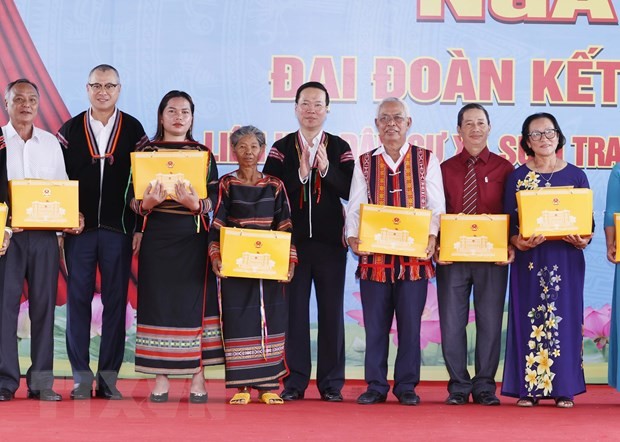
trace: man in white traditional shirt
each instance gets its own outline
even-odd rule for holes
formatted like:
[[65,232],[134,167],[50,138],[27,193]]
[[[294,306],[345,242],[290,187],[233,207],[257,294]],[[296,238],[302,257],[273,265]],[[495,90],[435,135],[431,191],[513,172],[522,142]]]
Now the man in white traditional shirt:
[[[359,258],[357,275],[360,280],[360,290],[366,335],[365,378],[368,385],[367,390],[357,400],[358,404],[367,405],[385,402],[390,388],[387,379],[387,366],[389,334],[394,314],[396,318],[399,344],[394,369],[394,385],[392,391],[402,405],[417,405],[420,399],[414,390],[420,379],[420,336],[421,318],[426,300],[428,279],[435,275],[430,259],[435,250],[439,224],[439,215],[445,212],[445,203],[441,169],[436,156],[427,150],[407,143],[407,133],[412,123],[406,103],[398,98],[385,98],[380,104],[375,122],[382,145],[362,155],[356,160],[346,216],[346,230],[350,247]],[[367,203],[381,205],[430,209],[432,216],[425,258],[420,258],[363,252],[359,250],[360,205]]]
[[[27,398],[45,401],[59,401],[63,398],[53,390],[54,318],[59,267],[59,251],[63,238],[50,230],[25,230],[12,228],[12,237],[5,256],[0,259],[0,402],[13,399],[20,382],[20,373],[17,340],[17,322],[24,281],[28,283],[29,312],[31,323],[31,365],[26,374]],[[0,174],[0,199],[8,200],[8,181],[22,179],[41,179],[60,180],[67,179],[61,148],[55,136],[34,126],[39,104],[39,93],[36,84],[27,79],[18,79],[8,84],[5,93],[5,104],[10,120],[3,129],[5,148],[0,149],[0,164],[3,168]],[[81,232],[81,226],[65,230],[74,234]]]

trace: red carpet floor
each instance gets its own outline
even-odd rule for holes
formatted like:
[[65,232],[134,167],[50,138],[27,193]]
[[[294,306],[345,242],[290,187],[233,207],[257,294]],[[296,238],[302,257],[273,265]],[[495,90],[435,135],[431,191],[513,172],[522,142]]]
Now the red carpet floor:
[[514,399],[502,397],[502,407],[487,407],[471,404],[464,406],[447,406],[443,404],[446,394],[446,382],[424,382],[416,389],[423,402],[417,407],[403,407],[390,395],[387,403],[370,406],[356,405],[355,400],[366,388],[361,381],[347,382],[344,392],[345,403],[327,403],[320,401],[314,385],[307,391],[305,400],[278,406],[268,406],[255,401],[245,406],[231,406],[226,403],[232,392],[225,389],[222,380],[208,381],[209,403],[204,405],[188,404],[189,379],[172,380],[169,403],[153,404],[147,400],[153,380],[122,380],[118,386],[125,396],[123,401],[108,401],[96,399],[88,401],[70,401],[71,380],[57,379],[54,388],[66,398],[60,403],[44,403],[26,399],[25,384],[19,389],[15,400],[0,404],[0,441],[35,441],[60,440],[64,441],[193,440],[338,440],[342,441],[455,440],[525,440],[534,439],[557,440],[620,440],[620,393],[606,386],[589,386],[586,394],[578,396],[574,409],[556,409],[549,400],[531,409],[516,408]]

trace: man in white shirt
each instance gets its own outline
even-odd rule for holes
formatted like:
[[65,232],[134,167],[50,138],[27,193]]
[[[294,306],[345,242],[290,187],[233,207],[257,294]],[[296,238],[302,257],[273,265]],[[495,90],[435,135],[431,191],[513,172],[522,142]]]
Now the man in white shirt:
[[[26,231],[13,227],[13,235],[5,255],[0,261],[0,401],[11,400],[19,386],[20,376],[17,341],[17,321],[24,281],[28,283],[29,314],[31,321],[31,356],[32,364],[26,375],[28,398],[46,401],[59,401],[63,398],[53,390],[53,344],[54,312],[56,300],[59,265],[59,246],[64,239],[53,231],[45,230]],[[5,145],[0,163],[5,168],[0,175],[0,197],[7,200],[7,181],[19,179],[48,179],[52,180],[67,179],[61,148],[54,135],[35,127],[33,123],[38,111],[39,95],[37,86],[28,79],[18,79],[7,86],[5,93],[5,102],[10,121],[2,129]],[[81,232],[81,227],[66,230],[74,234]]]
[[[359,396],[357,403],[364,405],[374,404],[386,401],[390,387],[387,381],[387,367],[389,332],[394,314],[396,315],[399,345],[394,370],[394,382],[393,393],[402,405],[417,405],[420,399],[414,390],[420,379],[420,335],[421,319],[426,299],[428,279],[435,275],[430,259],[435,250],[439,224],[439,215],[445,212],[444,190],[439,162],[434,153],[407,143],[407,133],[412,123],[406,103],[399,98],[385,98],[380,104],[375,122],[382,145],[360,156],[355,165],[346,217],[346,228],[349,244],[353,252],[359,256],[357,275],[360,280],[360,290],[366,335],[365,378],[368,385],[366,392]],[[366,203],[391,206],[423,208],[433,211],[425,258],[418,258],[363,252],[359,251],[360,204]]]

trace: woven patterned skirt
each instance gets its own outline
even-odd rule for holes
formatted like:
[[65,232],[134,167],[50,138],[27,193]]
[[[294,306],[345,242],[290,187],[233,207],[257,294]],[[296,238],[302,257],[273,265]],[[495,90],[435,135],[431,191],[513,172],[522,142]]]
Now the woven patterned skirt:
[[203,365],[223,364],[223,351],[221,339],[219,315],[214,278],[209,278],[209,289],[207,293],[207,259],[206,254],[207,234],[201,227],[198,233],[195,216],[154,212],[149,215],[140,250],[138,276],[138,297],[135,369],[139,372],[155,374],[194,374],[199,372]]
[[221,280],[221,301],[223,332],[225,352],[225,373],[226,387],[231,388],[248,386],[260,389],[278,389],[280,379],[288,373],[284,360],[285,331],[288,319],[288,305],[285,295],[284,285],[276,281],[229,277]]

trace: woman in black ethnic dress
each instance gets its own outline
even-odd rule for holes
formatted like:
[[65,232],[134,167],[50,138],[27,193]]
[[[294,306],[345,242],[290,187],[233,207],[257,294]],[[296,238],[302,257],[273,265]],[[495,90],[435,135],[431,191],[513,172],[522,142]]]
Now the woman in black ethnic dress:
[[244,405],[250,402],[250,388],[258,389],[260,402],[272,405],[283,403],[282,398],[270,391],[279,388],[279,380],[288,373],[284,360],[284,348],[288,306],[283,282],[290,282],[297,261],[295,248],[291,244],[289,269],[286,281],[280,281],[250,278],[225,277],[221,274],[222,264],[220,253],[220,227],[231,227],[268,230],[292,231],[290,208],[283,183],[277,178],[258,172],[257,164],[265,150],[265,136],[260,130],[252,126],[243,126],[231,135],[231,146],[240,166],[237,170],[222,177],[219,186],[219,197],[209,238],[209,254],[215,274],[221,278],[220,302],[222,315],[222,330],[225,352],[226,387],[239,389],[229,403],[237,405]]
[[192,375],[189,399],[191,403],[205,403],[207,399],[203,370],[203,366],[224,363],[214,274],[207,278],[208,215],[216,198],[218,173],[215,161],[208,148],[196,142],[192,136],[194,105],[190,95],[181,91],[171,91],[163,97],[158,110],[158,127],[156,137],[142,150],[196,150],[209,152],[207,174],[208,198],[199,199],[194,189],[179,182],[175,187],[172,199],[167,199],[168,193],[160,182],[148,187],[141,202],[132,198],[131,208],[144,217],[143,236],[139,258],[137,324],[135,370],[156,375],[155,385],[150,396],[151,402],[167,402],[169,385],[168,375]]

